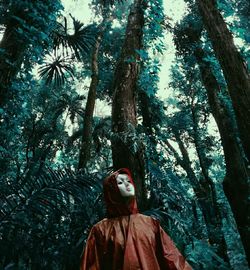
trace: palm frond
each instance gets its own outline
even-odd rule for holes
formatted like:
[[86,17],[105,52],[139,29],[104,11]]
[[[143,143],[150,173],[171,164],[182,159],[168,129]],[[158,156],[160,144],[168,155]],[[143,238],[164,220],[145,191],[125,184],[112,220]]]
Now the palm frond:
[[[96,222],[104,216],[104,209],[101,195],[103,174],[95,173],[89,174],[82,172],[75,173],[68,169],[54,171],[48,168],[37,176],[28,174],[22,178],[17,182],[13,180],[0,179],[0,182],[3,187],[0,192],[0,202],[1,206],[0,217],[0,234],[2,236],[0,247],[1,257],[5,259],[5,264],[13,263],[21,258],[30,261],[34,261],[30,264],[36,264],[38,259],[40,269],[48,267],[52,269],[61,269],[65,263],[64,258],[69,257],[74,258],[75,263],[71,263],[70,269],[77,269],[78,262],[83,243],[87,236],[89,228]],[[13,247],[11,256],[9,256],[9,249],[12,245]],[[23,269],[30,269],[30,266],[23,265]],[[0,261],[0,269],[4,268]],[[54,255],[60,254],[61,259]],[[23,263],[19,260],[18,265]],[[68,250],[72,250],[72,255]]]
[[70,78],[74,78],[74,71],[72,66],[71,65],[70,58],[64,58],[60,56],[55,57],[53,55],[50,62],[49,61],[45,62],[45,64],[41,66],[39,70],[39,74],[41,78],[45,79],[46,84],[51,85],[49,84],[53,84],[56,86],[60,86],[62,85],[66,82],[68,74],[70,76]]
[[76,174],[70,171],[55,171],[49,170],[48,172],[44,172],[39,175],[39,177],[34,177],[22,178],[20,182],[13,185],[10,192],[12,194],[5,194],[1,192],[0,197],[1,204],[2,206],[0,214],[0,221],[2,224],[7,221],[13,221],[17,214],[23,213],[23,217],[28,213],[33,213],[33,215],[52,215],[56,212],[60,215],[68,215],[72,209],[72,207],[76,210],[79,205],[83,204],[88,205],[89,209],[84,213],[89,217],[93,215],[92,210],[94,206],[93,202],[94,202],[101,192],[102,189],[101,182],[102,175],[94,174]]
[[68,49],[73,52],[77,60],[81,61],[83,57],[89,53],[95,42],[95,38],[97,29],[94,24],[85,26],[83,23],[71,16],[73,24],[73,29],[68,28],[68,22],[67,18],[64,18],[64,23],[58,23],[53,33],[54,45],[54,50],[62,49],[64,54],[68,55]]

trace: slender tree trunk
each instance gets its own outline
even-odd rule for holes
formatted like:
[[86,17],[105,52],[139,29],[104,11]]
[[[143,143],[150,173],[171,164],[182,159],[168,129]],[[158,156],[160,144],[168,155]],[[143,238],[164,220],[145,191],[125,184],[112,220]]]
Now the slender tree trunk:
[[[204,147],[200,138],[198,127],[198,122],[194,105],[192,103],[191,108],[193,122],[194,138],[194,142],[199,161],[201,167],[202,175],[199,182],[201,187],[198,193],[199,202],[203,205],[202,209],[204,210],[204,215],[208,229],[211,242],[218,245],[219,249],[218,248],[218,253],[228,262],[228,257],[225,253],[226,248],[225,247],[225,242],[223,237],[222,228],[222,223],[221,218],[220,211],[217,200],[215,185],[209,175],[208,170],[208,166],[206,160],[206,155]],[[221,232],[220,234],[216,231],[218,227]]]
[[250,160],[250,138],[249,134],[250,128],[250,77],[246,66],[233,41],[233,37],[216,6],[216,0],[196,0],[206,28],[210,37],[214,50],[222,68],[228,87],[229,93],[231,97],[236,116],[238,126],[241,140],[248,160]]
[[[199,207],[202,211],[203,216],[206,223],[205,224],[207,228],[209,242],[215,244],[218,248],[218,254],[222,257],[228,262],[228,257],[226,254],[226,246],[224,238],[223,239],[222,225],[221,221],[215,220],[212,214],[208,214],[212,211],[209,210],[214,207],[213,203],[210,198],[211,191],[205,193],[203,188],[200,184],[191,166],[191,163],[188,152],[180,137],[178,130],[177,132],[174,132],[176,140],[178,144],[181,151],[182,157],[181,157],[168,140],[163,141],[168,147],[173,154],[176,159],[177,163],[185,170],[193,188],[198,202]],[[153,116],[149,97],[143,91],[139,91],[139,95],[141,107],[141,111],[143,119],[143,124],[146,128],[147,135],[152,135],[152,120]],[[216,231],[216,238],[215,235],[215,227],[219,224],[219,231]],[[204,226],[204,224],[199,224],[200,226]]]
[[194,99],[192,99],[191,110],[192,119],[193,123],[193,137],[196,150],[199,161],[201,168],[202,174],[204,179],[202,182],[204,183],[202,184],[209,185],[211,189],[212,188],[214,184],[212,180],[209,176],[208,172],[208,168],[206,160],[206,153],[205,153],[203,144],[201,140],[200,135],[198,128],[198,121],[196,113],[196,109],[193,103]]
[[[221,220],[219,216],[219,210],[215,201],[210,198],[215,198],[215,194],[211,194],[215,191],[208,186],[210,185],[202,185],[196,176],[191,166],[191,163],[188,152],[178,133],[175,133],[175,137],[180,149],[182,155],[182,159],[169,142],[165,142],[170,148],[172,152],[173,150],[176,158],[177,156],[177,161],[182,168],[186,171],[187,175],[190,180],[195,194],[198,200],[198,204],[203,214],[207,228],[208,236],[210,243],[216,245],[218,249],[218,254],[228,262],[228,257],[226,253],[226,245],[222,230],[222,224]],[[211,209],[216,209],[212,212]],[[218,227],[218,229],[215,228]]]
[[98,59],[99,49],[101,42],[104,30],[104,26],[101,27],[101,28],[95,44],[92,56],[92,68],[91,83],[89,89],[85,111],[83,127],[82,139],[79,156],[79,160],[78,169],[82,169],[85,168],[88,161],[90,157],[92,140],[92,133],[93,117],[96,98],[96,93],[99,80],[99,76]]
[[195,54],[200,67],[202,79],[207,92],[209,104],[213,115],[218,126],[222,142],[226,166],[226,176],[224,180],[224,190],[232,208],[245,250],[249,252],[250,248],[249,241],[250,237],[250,233],[248,229],[250,226],[249,201],[248,203],[249,189],[249,173],[241,150],[235,132],[235,128],[233,123],[231,114],[226,104],[219,96],[221,89],[209,65],[203,61],[204,53],[201,49],[197,49]]
[[135,51],[142,48],[142,30],[144,23],[143,12],[141,0],[135,0],[130,12],[128,19],[126,34],[120,58],[116,68],[114,79],[113,90],[112,117],[112,129],[113,133],[112,146],[112,155],[114,168],[118,169],[122,167],[126,167],[130,169],[135,180],[137,189],[136,190],[139,207],[142,208],[146,198],[144,179],[145,174],[144,169],[143,148],[140,141],[136,137],[136,128],[137,124],[136,113],[136,98],[137,94],[136,87],[139,73],[140,61],[139,56]]
[[186,172],[188,177],[191,182],[191,184],[195,191],[197,191],[198,188],[199,190],[199,182],[191,166],[191,162],[187,151],[185,148],[185,147],[180,138],[181,137],[176,138],[176,139],[182,154],[182,159],[178,153],[168,140],[164,141],[164,142],[173,154],[177,162]]

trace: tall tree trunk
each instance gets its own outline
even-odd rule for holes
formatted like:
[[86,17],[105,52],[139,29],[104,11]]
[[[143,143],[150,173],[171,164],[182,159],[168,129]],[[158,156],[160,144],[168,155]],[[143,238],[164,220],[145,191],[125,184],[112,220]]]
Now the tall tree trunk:
[[91,83],[89,89],[85,111],[83,127],[82,140],[80,149],[79,158],[78,169],[82,169],[85,168],[90,156],[92,140],[92,133],[93,117],[96,98],[96,93],[99,80],[99,76],[98,59],[99,49],[101,42],[104,30],[104,23],[102,27],[101,25],[100,31],[97,37],[92,56],[92,66],[91,68],[92,72],[91,79]]
[[203,59],[205,53],[200,49],[196,49],[195,53],[201,72],[202,80],[204,84],[208,97],[209,104],[213,115],[217,124],[220,133],[224,154],[226,166],[226,176],[224,180],[224,189],[233,211],[246,253],[250,250],[249,240],[250,238],[250,233],[248,229],[250,226],[249,201],[248,203],[249,189],[249,173],[241,150],[235,132],[235,128],[233,123],[231,114],[227,105],[219,96],[221,91],[220,86],[215,77],[210,66]]
[[207,189],[207,188],[212,190],[214,186],[214,184],[212,180],[209,176],[208,172],[208,168],[206,160],[206,155],[203,144],[201,139],[199,130],[198,129],[198,122],[196,110],[194,103],[194,98],[193,96],[192,101],[190,108],[192,117],[193,125],[193,136],[195,147],[199,161],[201,167],[201,171],[204,179],[202,181],[202,185],[203,183],[205,189]]
[[246,66],[233,41],[233,37],[226,24],[223,18],[216,7],[216,0],[196,0],[206,28],[210,37],[214,50],[222,68],[225,78],[227,82],[228,88],[232,101],[235,112],[240,135],[245,152],[248,159],[250,162],[250,138],[249,134],[250,128],[250,77]]
[[[207,205],[204,209],[204,203],[203,192],[201,192],[201,187],[199,181],[194,172],[191,166],[191,160],[190,160],[188,152],[179,136],[175,136],[176,140],[177,143],[181,152],[181,156],[167,139],[164,142],[173,154],[176,160],[177,164],[181,166],[187,174],[188,179],[189,179],[197,200],[195,200],[195,209],[194,211],[196,219],[194,223],[194,228],[202,238],[207,239],[211,242],[210,238],[211,238],[210,232],[207,227],[207,225],[208,219],[205,217],[206,213]],[[201,214],[199,217],[197,214],[197,207],[200,209]]]
[[[205,225],[207,228],[209,242],[215,244],[218,248],[218,254],[222,257],[228,262],[228,257],[226,253],[226,246],[224,238],[223,239],[222,225],[221,221],[215,220],[213,216],[214,214],[210,215],[208,210],[214,207],[210,199],[210,193],[204,192],[203,188],[200,184],[191,166],[191,163],[188,152],[184,144],[181,139],[178,130],[174,134],[182,155],[182,158],[167,139],[164,142],[168,147],[173,154],[178,164],[185,170],[193,188],[198,202],[199,207],[202,211],[203,216],[206,223]],[[146,128],[147,135],[152,135],[152,125],[153,113],[151,107],[150,101],[152,101],[146,94],[143,90],[139,91],[139,96],[141,107],[141,111],[143,119],[143,124]],[[217,225],[219,225],[219,231],[216,231],[216,238],[215,235],[215,230],[214,230]],[[204,224],[197,224],[197,226],[204,226]]]
[[[175,132],[175,137],[181,152],[182,159],[176,151],[168,141],[165,142],[172,152],[173,151],[179,165],[186,171],[187,175],[190,180],[195,194],[198,200],[198,204],[203,214],[205,221],[207,229],[209,242],[217,247],[217,253],[224,259],[228,262],[228,257],[226,253],[226,244],[223,235],[221,217],[219,217],[219,210],[216,202],[211,199],[216,195],[211,193],[216,192],[208,186],[200,183],[195,174],[191,166],[191,163],[188,152],[178,133],[179,132]],[[211,211],[211,209],[215,209],[215,211]]]
[[144,169],[143,148],[140,141],[136,137],[136,128],[137,124],[136,111],[137,82],[139,73],[140,61],[139,56],[135,51],[142,48],[142,40],[144,20],[141,0],[135,0],[130,12],[127,25],[125,38],[120,58],[116,68],[114,79],[113,90],[112,117],[112,129],[113,133],[112,146],[112,154],[114,169],[118,169],[122,167],[126,167],[130,169],[135,180],[137,189],[136,190],[139,207],[142,208],[146,198],[144,179],[145,174]]
[[173,154],[178,164],[185,170],[193,188],[195,192],[199,189],[199,182],[191,166],[191,162],[187,151],[179,136],[178,135],[177,142],[182,154],[182,159],[179,154],[171,144],[168,140],[164,141],[164,142]]
[[[217,244],[219,248],[218,253],[228,262],[228,258],[225,252],[226,248],[225,247],[225,242],[223,238],[221,238],[223,234],[222,231],[222,222],[221,218],[220,211],[217,200],[215,185],[213,181],[209,176],[205,150],[201,140],[200,135],[198,128],[198,120],[196,114],[196,109],[192,103],[191,105],[191,109],[193,124],[194,136],[193,134],[194,142],[199,161],[201,167],[202,175],[199,182],[201,187],[198,192],[198,197],[200,201],[203,205],[202,209],[204,209],[204,215],[208,229],[211,240],[212,243]],[[216,231],[217,227],[221,232],[220,236]]]

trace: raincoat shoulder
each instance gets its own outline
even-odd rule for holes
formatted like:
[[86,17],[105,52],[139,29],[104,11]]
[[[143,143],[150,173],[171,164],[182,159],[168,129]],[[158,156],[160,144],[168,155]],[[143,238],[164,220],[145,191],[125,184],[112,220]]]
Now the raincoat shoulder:
[[190,270],[192,269],[166,232],[161,228],[159,221],[151,217],[140,214],[135,214],[133,215],[120,217],[109,219],[105,219],[97,223],[90,232],[82,258],[81,265],[81,270],[97,270],[101,269],[116,270],[152,270]]
[[86,245],[81,257],[80,268],[80,270],[98,270],[102,269],[101,261],[102,251],[102,247],[101,243],[103,243],[103,239],[102,234],[100,230],[100,225],[107,219],[104,219],[93,226],[90,232],[86,242]]

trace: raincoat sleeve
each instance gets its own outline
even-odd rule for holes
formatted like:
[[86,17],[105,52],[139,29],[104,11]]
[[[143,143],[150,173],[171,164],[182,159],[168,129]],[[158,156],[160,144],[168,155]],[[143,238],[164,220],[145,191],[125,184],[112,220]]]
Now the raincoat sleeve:
[[100,253],[98,250],[98,239],[99,237],[98,232],[95,227],[93,227],[90,232],[87,240],[86,245],[81,257],[80,268],[80,270],[100,270],[101,268],[101,258]]
[[161,227],[159,224],[159,232],[158,230],[160,241],[160,245],[159,249],[160,254],[158,253],[159,262],[161,266],[161,269],[172,270],[192,270],[192,268],[185,259],[177,248],[174,243],[168,235]]

